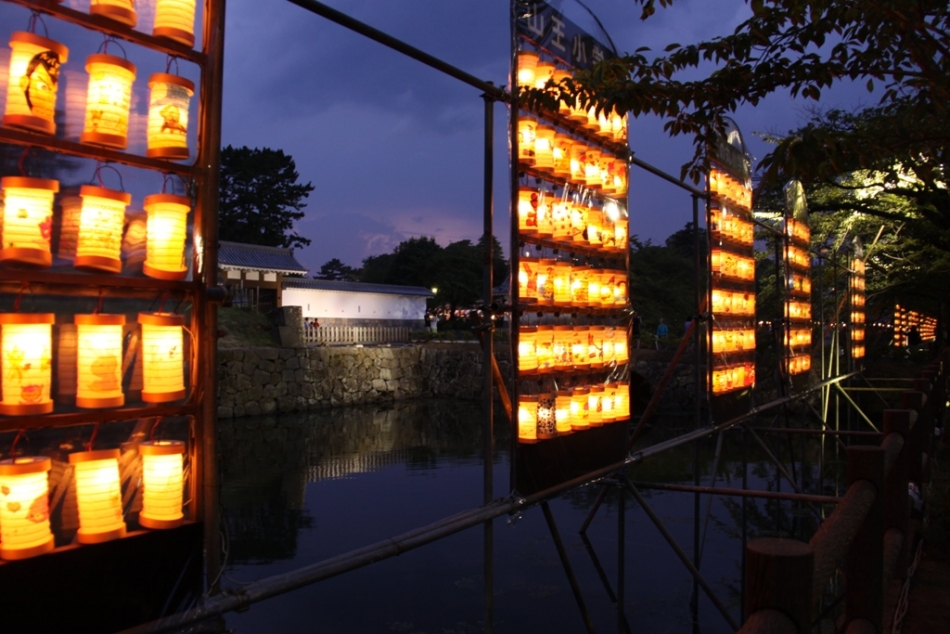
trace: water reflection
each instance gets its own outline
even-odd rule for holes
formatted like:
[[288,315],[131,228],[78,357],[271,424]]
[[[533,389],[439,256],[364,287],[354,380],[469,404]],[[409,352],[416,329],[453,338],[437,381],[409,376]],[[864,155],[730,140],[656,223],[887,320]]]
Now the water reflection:
[[[386,539],[482,503],[481,412],[474,403],[427,401],[396,404],[388,408],[351,408],[289,416],[221,421],[219,433],[223,515],[231,537],[223,585],[231,587],[308,565]],[[228,626],[239,634],[324,631],[333,632],[481,632],[484,607],[482,530],[475,528],[407,553],[255,605],[248,612],[227,616]],[[496,519],[494,568],[495,631],[583,631],[583,623],[540,509],[532,508],[516,517]],[[626,614],[632,630],[643,632],[690,631],[689,604],[693,581],[651,523],[627,495],[625,519]],[[571,491],[550,502],[596,630],[616,630],[616,609],[603,582],[617,583],[618,493],[612,489],[588,530],[589,546],[596,553],[596,563],[577,531],[601,490],[599,484]],[[738,620],[741,532],[735,523],[738,506],[715,496],[703,556],[702,572]],[[644,490],[644,494],[683,548],[689,551],[693,533],[693,495]],[[695,455],[689,445],[632,468],[632,479],[659,482],[692,483]],[[507,426],[497,417],[494,463],[495,497],[507,496],[509,472]],[[726,442],[721,453],[719,484],[741,487],[741,444]],[[707,634],[730,630],[705,597],[700,602],[700,628]],[[749,469],[751,486],[762,489],[776,486],[774,470],[754,462]],[[699,443],[702,482],[709,485],[716,440]],[[752,501],[760,532],[771,532],[772,507]],[[664,420],[665,434],[675,435],[689,425],[688,421]],[[785,515],[790,528],[794,509],[788,506],[776,510]],[[654,443],[662,433],[657,428],[647,440]]]

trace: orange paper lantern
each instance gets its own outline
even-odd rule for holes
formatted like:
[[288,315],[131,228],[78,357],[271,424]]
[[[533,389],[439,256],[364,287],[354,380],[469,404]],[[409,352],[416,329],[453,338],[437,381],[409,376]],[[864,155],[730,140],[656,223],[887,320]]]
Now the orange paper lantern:
[[170,280],[181,280],[187,276],[187,267],[185,263],[185,244],[187,233],[187,217],[190,210],[190,202],[187,198],[171,194],[156,194],[144,197],[144,206],[147,216],[147,226],[146,259],[143,265],[143,273],[151,278]]
[[94,186],[85,185],[80,188],[82,203],[79,225],[79,232],[74,263],[75,267],[115,273],[122,272],[121,245],[126,206],[131,202],[131,195],[127,193]]
[[571,407],[571,422],[572,430],[577,431],[588,429],[590,427],[589,414],[589,389],[585,387],[579,387],[572,390]]
[[143,374],[144,384],[141,397],[143,401],[151,403],[161,403],[179,400],[185,397],[183,339],[184,317],[178,314],[162,313],[149,314],[139,313],[138,319],[142,332]]
[[54,547],[54,538],[50,530],[48,473],[51,468],[51,459],[44,457],[23,457],[0,461],[0,558],[8,561],[25,559],[52,551]]
[[193,47],[195,42],[194,31],[194,25],[196,5],[195,0],[157,0],[155,7],[155,16],[152,34],[157,37],[162,37],[176,41],[189,47]]
[[536,348],[537,340],[537,327],[533,326],[523,326],[519,328],[518,351],[518,368],[519,372],[532,372],[537,370],[538,366],[537,352]]
[[184,516],[182,509],[183,497],[183,456],[186,445],[180,441],[156,441],[140,443],[139,452],[142,457],[142,474],[143,500],[142,509],[139,515],[139,524],[147,528],[156,529],[168,529],[181,526]]
[[118,449],[78,452],[69,455],[69,461],[74,467],[80,527],[77,533],[77,541],[82,544],[96,544],[123,537],[126,533],[126,527],[123,519],[118,460],[120,453]]
[[54,404],[50,396],[52,377],[51,331],[55,318],[54,314],[0,313],[0,333],[2,337],[2,361],[0,367],[2,374],[2,400],[0,404],[0,414],[14,416],[45,414],[51,412]]
[[134,0],[91,0],[90,7],[90,14],[104,17],[121,23],[131,27],[135,27],[137,22],[137,17]]
[[0,248],[0,262],[45,267],[52,265],[52,256],[50,242],[52,234],[53,202],[55,193],[59,191],[59,181],[24,177],[5,177],[0,180],[3,194],[2,248]]
[[164,73],[154,73],[149,80],[150,95],[147,126],[147,144],[146,157],[182,160],[189,158],[187,138],[189,116],[189,102],[194,93],[194,83],[179,76]]
[[122,389],[122,360],[124,315],[112,315],[94,314],[92,315],[75,315],[74,320],[77,327],[77,382],[76,406],[94,409],[123,406],[126,401]]
[[525,444],[533,444],[538,441],[537,431],[538,407],[539,397],[536,395],[520,395],[518,405],[518,441]]
[[67,63],[68,49],[58,42],[27,32],[14,32],[9,43],[12,49],[8,76],[6,106],[1,125],[28,129],[53,135],[56,131],[55,112],[60,65]]
[[132,86],[136,73],[136,66],[124,59],[106,54],[92,54],[87,59],[86,69],[89,74],[89,80],[86,104],[84,130],[80,138],[82,142],[125,150],[127,143]]

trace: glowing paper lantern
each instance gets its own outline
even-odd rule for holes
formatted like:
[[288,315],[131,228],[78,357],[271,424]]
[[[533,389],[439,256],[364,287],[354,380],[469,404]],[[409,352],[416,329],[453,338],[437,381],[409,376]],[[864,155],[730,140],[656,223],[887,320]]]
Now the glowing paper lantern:
[[555,177],[568,179],[571,175],[570,166],[570,150],[574,140],[566,134],[558,132],[554,137],[552,149],[552,156],[553,166],[551,171]]
[[55,314],[0,313],[0,332],[2,336],[2,361],[0,365],[2,372],[2,400],[0,404],[0,414],[13,416],[51,413],[54,404],[50,396],[52,375],[51,338],[51,326],[54,322]]
[[538,441],[537,432],[538,404],[540,398],[536,395],[520,395],[518,405],[518,438],[519,442],[527,444],[534,444]]
[[77,355],[77,384],[76,405],[81,408],[97,408],[120,407],[126,402],[122,389],[122,351],[124,315],[112,315],[94,314],[92,315],[75,315],[74,320],[77,327],[78,344]]
[[189,102],[194,93],[194,83],[179,76],[163,73],[151,74],[149,81],[150,95],[147,126],[147,147],[146,156],[151,158],[186,159],[190,156],[187,141]]
[[600,300],[601,295],[600,286],[604,271],[603,269],[590,269],[588,277],[588,302],[590,307],[598,307],[601,305]]
[[558,261],[551,259],[541,259],[539,262],[539,268],[537,277],[538,299],[540,304],[549,305],[554,305],[554,286],[555,268]]
[[186,278],[187,270],[184,259],[187,230],[187,217],[190,210],[190,200],[184,197],[170,194],[156,194],[144,197],[144,206],[147,216],[147,236],[146,259],[143,265],[143,272],[149,277],[168,280],[180,280]]
[[585,162],[584,167],[585,173],[585,177],[584,181],[588,187],[599,189],[603,183],[600,167],[600,163],[601,151],[593,148],[588,148],[585,154]]
[[136,66],[124,59],[106,54],[93,54],[88,57],[86,67],[89,77],[84,126],[84,130],[80,137],[81,142],[122,149],[126,149],[127,143],[132,84],[135,78]]
[[579,266],[571,268],[571,305],[577,307],[587,307],[589,302],[589,293],[588,295],[590,270],[587,266]]
[[539,204],[537,208],[537,233],[539,237],[545,238],[549,238],[553,235],[554,227],[551,208],[551,204],[553,201],[553,196],[547,192],[541,191],[539,198]]
[[540,59],[538,53],[531,51],[519,51],[517,54],[517,85],[523,87],[534,87],[536,74],[535,70]]
[[554,275],[554,301],[555,305],[566,306],[571,303],[571,274],[572,268],[569,262],[559,261],[555,264]]
[[60,66],[67,61],[68,49],[57,42],[28,32],[14,32],[11,37],[10,44],[12,50],[8,77],[6,106],[1,125],[28,129],[49,134],[56,132],[55,111]]
[[586,234],[588,222],[589,205],[579,202],[572,206],[571,215],[571,229],[573,238],[572,242],[581,244],[586,243]]
[[617,420],[615,406],[617,390],[615,383],[609,383],[604,386],[604,394],[601,400],[602,404],[602,421],[605,423],[611,423]]
[[164,313],[150,314],[140,313],[137,319],[142,329],[142,341],[144,386],[142,392],[142,400],[151,403],[161,403],[179,400],[185,397],[184,372],[183,335],[184,319],[183,315]]
[[603,401],[605,389],[603,385],[593,385],[589,387],[588,402],[588,409],[589,425],[592,427],[598,427],[603,425]]
[[550,209],[553,228],[552,235],[552,240],[563,242],[569,242],[572,238],[571,221],[570,217],[572,204],[568,198],[560,197],[558,198],[552,197]]
[[554,333],[553,327],[542,325],[537,328],[536,348],[538,365],[538,371],[541,373],[549,373],[555,371]]
[[22,560],[52,551],[54,547],[54,538],[50,530],[48,493],[48,473],[51,468],[51,459],[43,457],[23,457],[0,461],[0,560]]
[[79,232],[74,263],[75,267],[117,273],[121,271],[121,243],[126,207],[131,201],[131,194],[88,185],[81,188],[82,205],[79,224]]
[[194,31],[195,7],[195,0],[157,0],[155,8],[155,19],[152,34],[157,37],[164,37],[181,43],[189,47],[193,47],[195,42]]
[[590,208],[587,215],[587,241],[592,245],[602,245],[602,240],[601,232],[604,224],[604,213],[598,209]]
[[537,278],[539,266],[539,260],[536,258],[521,258],[519,261],[519,272],[518,276],[519,290],[519,298],[523,300],[528,299],[538,300]]
[[525,187],[519,187],[519,194],[518,210],[519,228],[519,232],[529,234],[536,234],[538,230],[538,211],[541,204],[541,194],[539,190],[535,188]]
[[[556,84],[561,85],[564,80],[572,78],[572,74],[570,71],[563,69],[555,69],[552,79]],[[566,118],[570,116],[572,109],[563,98],[559,101],[558,114]]]
[[555,412],[556,402],[554,394],[540,394],[538,402],[537,427],[537,436],[539,440],[553,439],[556,435],[556,427]]
[[556,394],[555,415],[557,436],[566,435],[572,433],[571,416],[572,392],[569,390],[558,390]]
[[576,431],[588,429],[590,427],[589,418],[589,388],[579,387],[572,390],[571,405],[571,428]]
[[586,167],[588,147],[586,143],[579,141],[575,141],[570,145],[569,162],[570,178],[571,182],[577,185],[586,185]]
[[605,327],[603,345],[603,363],[606,365],[610,365],[616,361],[616,344],[618,329],[614,327],[611,326]]
[[538,363],[536,347],[537,333],[537,327],[533,326],[523,326],[519,328],[518,351],[518,368],[519,372],[532,372],[537,370]]
[[536,119],[522,114],[518,119],[518,158],[520,163],[527,166],[531,166],[535,165],[535,141],[538,124]]
[[134,0],[91,0],[90,7],[90,14],[102,16],[121,23],[131,27],[136,26],[137,21],[137,17]]
[[544,90],[549,80],[553,79],[556,68],[554,63],[542,60],[538,62],[534,70],[535,78],[533,87]]
[[535,167],[541,170],[548,171],[552,171],[554,164],[553,149],[556,130],[553,126],[543,125],[538,125],[535,134]]
[[59,204],[61,211],[61,217],[58,234],[54,233],[53,240],[55,257],[72,262],[75,257],[79,231],[79,222],[81,213],[82,199],[78,196],[66,196],[59,199]]
[[118,449],[78,452],[69,455],[69,461],[74,467],[80,528],[77,533],[77,541],[82,544],[92,544],[101,543],[126,536],[126,527],[123,519],[118,460],[120,453]]
[[617,420],[624,420],[630,418],[630,395],[629,382],[622,381],[617,383],[617,390],[615,400],[615,411]]
[[603,347],[606,327],[601,325],[591,325],[588,330],[588,357],[591,368],[596,369],[602,368],[604,363]]
[[576,369],[585,369],[589,366],[588,345],[588,326],[574,326],[571,343],[572,363]]
[[573,365],[572,347],[573,335],[573,327],[569,325],[558,325],[553,327],[554,337],[554,345],[555,369],[558,371],[568,371],[572,369]]
[[2,248],[0,248],[0,262],[5,262],[44,267],[49,267],[52,263],[50,240],[52,235],[53,201],[55,193],[59,191],[59,183],[54,180],[40,179],[24,177],[3,177],[0,182],[3,192]]
[[154,529],[168,529],[180,526],[184,517],[182,509],[183,491],[183,456],[186,445],[180,441],[156,441],[140,443],[139,452],[142,457],[142,472],[143,504],[138,521],[144,527]]
[[617,271],[612,270],[603,270],[601,273],[599,304],[604,307],[612,307],[615,302],[615,294]]

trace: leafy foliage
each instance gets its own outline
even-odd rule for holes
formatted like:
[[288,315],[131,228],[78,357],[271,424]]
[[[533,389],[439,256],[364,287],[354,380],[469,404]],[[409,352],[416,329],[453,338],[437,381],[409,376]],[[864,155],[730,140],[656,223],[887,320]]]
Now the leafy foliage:
[[333,258],[322,265],[318,273],[314,275],[314,279],[345,281],[356,281],[359,277],[359,271],[345,264],[337,258]]
[[[630,266],[630,293],[632,305],[642,318],[642,327],[645,334],[654,332],[660,318],[664,318],[670,329],[670,336],[681,336],[686,317],[695,313],[694,303],[695,271],[692,246],[685,253],[676,236],[692,235],[692,223],[688,223],[686,227],[669,238],[666,246],[652,245],[649,240],[644,244],[635,235],[631,239]],[[705,243],[705,235],[700,240]],[[691,239],[686,243],[691,245]]]
[[314,188],[311,183],[300,184],[293,159],[279,150],[242,147],[237,149],[229,145],[222,150],[221,157],[219,212],[219,239],[268,246],[297,248],[309,245],[311,241],[293,231],[294,223],[304,217],[305,200]]

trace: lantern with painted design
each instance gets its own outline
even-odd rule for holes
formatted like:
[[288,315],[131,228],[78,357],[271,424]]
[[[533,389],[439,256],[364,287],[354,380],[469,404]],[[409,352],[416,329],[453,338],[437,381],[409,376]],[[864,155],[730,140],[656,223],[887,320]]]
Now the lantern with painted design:
[[135,27],[137,22],[137,16],[134,0],[91,0],[89,11],[91,15],[98,15],[121,23],[131,27]]
[[136,66],[125,59],[106,54],[93,54],[88,57],[86,67],[89,77],[84,126],[84,130],[80,138],[81,142],[121,149],[125,149],[127,145],[132,84],[136,74]]
[[141,397],[143,401],[151,403],[161,403],[183,399],[186,393],[184,382],[184,341],[183,337],[184,317],[178,314],[164,313],[140,313],[137,318],[142,330],[143,375],[144,383]]
[[558,390],[555,396],[555,411],[556,431],[558,436],[566,435],[572,433],[571,416],[572,390]]
[[44,457],[21,457],[0,461],[0,558],[9,561],[26,559],[52,551],[54,547],[54,538],[50,530],[48,474],[51,468],[51,459]]
[[187,276],[187,267],[184,260],[187,231],[187,217],[190,210],[190,200],[184,197],[171,194],[156,194],[144,197],[144,208],[147,214],[147,224],[146,257],[143,267],[143,273],[151,278],[170,280],[181,280]]
[[591,325],[588,330],[588,358],[591,369],[597,370],[603,367],[604,363],[603,347],[606,327],[602,325]]
[[518,405],[518,439],[520,443],[528,444],[532,444],[536,443],[538,439],[537,432],[537,424],[539,397],[536,395],[520,395]]
[[537,279],[539,264],[539,259],[535,258],[520,258],[519,263],[518,283],[519,297],[522,300],[538,300],[538,295]]
[[50,242],[52,234],[53,202],[55,193],[59,191],[59,181],[24,177],[5,177],[0,179],[3,195],[2,249],[0,247],[0,262],[21,265],[48,267],[53,263]]
[[577,266],[571,268],[571,305],[575,307],[587,307],[589,303],[589,283],[590,271],[589,267],[583,266]]
[[520,326],[518,334],[518,368],[519,372],[532,372],[536,371],[538,367],[538,363],[536,347],[537,335],[537,326]]
[[556,68],[555,64],[551,61],[539,60],[534,70],[535,77],[533,87],[539,89],[544,89],[546,86],[548,81],[553,79]]
[[0,414],[12,416],[32,415],[51,413],[54,405],[50,395],[52,376],[51,331],[56,315],[49,313],[0,313],[0,327],[2,358],[0,369],[2,373],[2,400],[0,404]]
[[544,440],[556,437],[556,415],[555,411],[556,405],[555,394],[540,394],[538,402],[537,429],[537,434],[538,440]]
[[595,308],[601,306],[600,300],[601,292],[601,282],[604,271],[603,269],[590,269],[588,276],[588,305]]
[[541,373],[549,373],[555,371],[554,332],[553,327],[548,325],[542,325],[537,328],[536,348],[537,352],[538,370]]
[[519,232],[530,235],[538,233],[538,215],[541,204],[541,192],[536,188],[521,186],[519,190],[518,215],[519,225]]
[[76,406],[94,409],[123,406],[126,401],[122,389],[123,327],[125,323],[125,315],[90,314],[92,315],[75,315],[74,320],[77,327],[77,381]]
[[572,239],[571,220],[571,212],[572,204],[569,198],[565,196],[551,196],[550,212],[553,228],[551,236],[553,240],[561,242],[568,242]]
[[540,57],[538,53],[531,51],[518,51],[516,64],[517,72],[516,71],[517,82],[520,87],[534,87],[536,74],[535,70],[538,64]]
[[92,544],[101,543],[126,536],[126,528],[123,518],[123,513],[118,460],[120,453],[118,449],[78,452],[69,455],[69,462],[74,466],[75,472],[76,493],[80,525],[76,538],[80,544]]
[[575,141],[570,145],[569,156],[569,161],[570,181],[577,185],[586,185],[586,157],[588,149],[587,144],[581,141]]
[[603,410],[603,401],[605,390],[604,385],[593,385],[589,387],[588,402],[588,409],[589,425],[592,427],[600,427],[604,423],[602,414]]
[[523,114],[518,117],[517,131],[518,129],[518,159],[521,164],[527,166],[535,166],[535,141],[538,124],[537,119],[528,115]]
[[553,282],[554,284],[554,304],[560,306],[568,306],[571,302],[571,277],[572,267],[569,262],[561,261],[557,261],[555,265]]
[[539,124],[536,129],[535,134],[535,167],[540,170],[547,171],[553,171],[554,161],[553,152],[556,129],[552,126]]
[[603,183],[600,164],[601,151],[597,149],[588,147],[585,156],[585,162],[584,166],[585,174],[584,182],[588,187],[593,188],[600,189]]
[[572,207],[571,212],[571,220],[572,242],[578,244],[582,244],[586,243],[586,234],[588,222],[588,216],[590,209],[589,205],[581,201],[577,201]]
[[554,280],[557,261],[553,259],[540,259],[537,278],[538,298],[539,304],[548,305],[554,305],[555,299]]
[[588,369],[590,361],[588,354],[588,326],[574,326],[573,329],[571,345],[572,362],[575,369]]
[[592,207],[588,210],[587,219],[587,242],[592,245],[599,246],[603,243],[601,234],[604,224],[604,213],[599,209]]
[[616,401],[617,389],[615,383],[607,383],[604,387],[604,394],[601,400],[602,404],[602,421],[605,423],[611,423],[617,421],[616,406]]
[[195,0],[157,0],[155,7],[155,16],[152,34],[157,37],[162,37],[176,41],[189,47],[193,47],[195,42],[194,25],[196,6]]
[[589,418],[589,388],[583,387],[577,387],[572,390],[571,405],[571,424],[572,430],[577,431],[588,429],[590,427]]
[[163,441],[144,442],[139,445],[139,453],[142,458],[142,486],[143,490],[142,507],[138,521],[144,527],[154,529],[167,529],[181,526],[184,516],[182,508],[183,496],[183,457],[185,445],[182,441]]
[[74,263],[74,267],[116,273],[122,271],[121,246],[126,207],[131,201],[131,195],[125,192],[116,191],[100,187],[86,185],[81,187],[80,192],[82,203],[79,225],[79,232]]
[[180,76],[164,73],[151,74],[149,81],[150,95],[147,126],[147,144],[146,157],[182,160],[189,158],[187,138],[189,116],[189,102],[194,93],[194,83]]
[[574,142],[573,138],[566,134],[557,131],[554,137],[552,149],[552,159],[553,165],[551,170],[554,176],[560,178],[569,179],[571,175],[570,163],[570,155],[571,147]]
[[69,49],[57,42],[28,32],[14,32],[10,39],[11,53],[8,77],[6,106],[1,125],[32,130],[53,135],[56,131],[55,112],[60,66],[66,63]]

